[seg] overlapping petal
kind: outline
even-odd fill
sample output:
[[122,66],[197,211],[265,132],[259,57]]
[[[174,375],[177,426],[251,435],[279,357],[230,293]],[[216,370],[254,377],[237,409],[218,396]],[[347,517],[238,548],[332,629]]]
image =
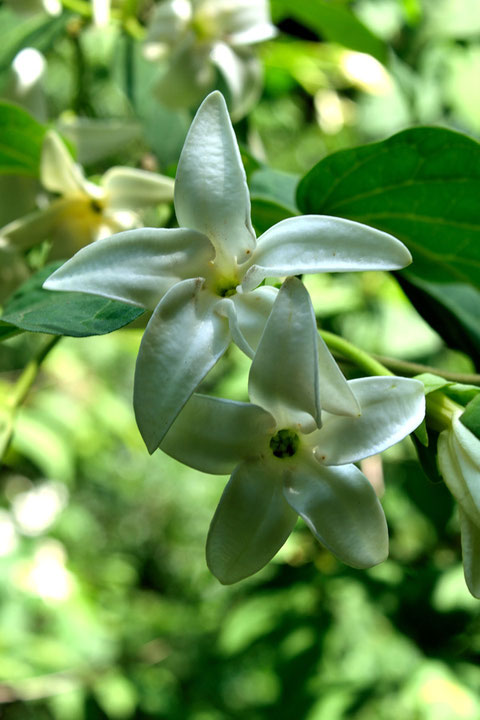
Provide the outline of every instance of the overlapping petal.
[[242,263],[251,253],[255,245],[255,237],[250,219],[250,199],[244,170],[235,136],[222,94],[213,91],[205,100],[199,110],[187,136],[177,170],[175,189],[175,208],[179,225],[195,229],[209,237],[217,252],[217,263],[223,255],[228,259],[230,267],[235,258]]
[[230,341],[230,334],[227,320],[215,313],[214,307],[218,300],[215,296],[202,290],[203,283],[201,279],[189,279],[178,283],[170,289],[157,307],[148,324],[142,339],[136,363],[134,389],[134,406],[137,423],[149,452],[154,453],[180,411],[205,376],[225,351]]
[[45,289],[77,291],[103,296],[147,308],[153,309],[168,289],[176,282],[197,275],[199,267],[205,267],[214,255],[213,247],[205,236],[193,230],[183,229],[145,228],[119,233],[82,249],[68,262],[51,275],[44,285]]
[[283,494],[277,463],[270,462],[248,461],[240,464],[233,473],[224,491],[210,526],[206,547],[207,563],[213,574],[224,584],[234,583],[256,572],[266,565],[286,541],[296,522],[297,514],[286,501]]
[[130,208],[137,209],[173,200],[174,184],[173,179],[154,173],[127,167],[113,167],[106,172],[101,181],[109,197],[109,205],[113,210]]
[[308,293],[302,283],[297,278],[289,278],[283,285],[277,297],[252,364],[249,377],[249,395],[252,402],[266,409],[275,417],[280,428],[301,427],[303,432],[308,432],[321,425],[321,410],[320,406],[316,325],[314,312]]
[[340,415],[350,416],[356,418],[361,414],[360,406],[349,384],[346,380],[320,334],[317,333],[317,343],[318,359],[320,374],[320,393],[322,409],[326,411]]
[[195,43],[193,35],[187,35],[175,49],[169,57],[166,69],[159,79],[156,85],[156,93],[163,104],[172,108],[187,107],[198,104],[211,88],[215,80],[215,70],[209,61],[210,48],[206,45],[199,45]]
[[245,290],[254,289],[265,277],[292,275],[307,273],[359,271],[366,270],[389,270],[403,268],[411,262],[411,256],[407,248],[397,239],[386,233],[359,223],[341,218],[326,216],[309,215],[285,219],[267,230],[257,241],[257,247],[250,261],[251,265],[243,280],[242,285]]
[[383,561],[388,556],[388,531],[385,516],[381,505],[369,481],[353,464],[335,468],[321,466],[308,451],[304,450],[299,456],[297,462],[284,472],[284,491],[285,497],[294,510],[301,516],[317,538],[337,557],[347,564],[357,568],[371,567]]
[[42,150],[40,172],[42,183],[47,190],[64,195],[72,195],[85,192],[86,181],[79,167],[74,162],[67,149],[55,131],[49,131],[46,135],[43,143]]
[[460,506],[459,513],[461,533],[462,555],[465,578],[468,588],[473,596],[480,599],[480,529],[478,523],[473,522],[470,516]]
[[446,484],[464,511],[480,529],[480,441],[463,424],[457,416],[452,421],[452,427],[440,433],[437,446],[439,467]]
[[262,286],[248,293],[243,293],[241,290],[231,298],[235,306],[237,322],[240,331],[252,350],[256,350],[274,302],[278,293],[278,289],[271,286]]
[[268,445],[268,439],[275,427],[275,421],[269,413],[256,405],[195,394],[189,400],[160,445],[160,449],[181,462],[204,472],[215,474],[228,474],[242,460],[259,456]]
[[200,5],[200,14],[205,17],[208,23],[208,15],[215,22],[219,36],[227,37],[229,43],[236,46],[241,45],[251,44],[272,38],[277,34],[277,30],[270,22],[268,4],[266,0],[204,0]]
[[361,410],[361,415],[357,417],[345,417],[329,414],[323,416],[323,428],[308,437],[309,443],[316,448],[315,453],[318,461],[325,465],[341,465],[354,462],[384,450],[398,442],[412,432],[422,422],[425,412],[424,386],[420,381],[401,377],[384,376],[365,378],[349,381],[349,386],[358,400]]
[[41,242],[46,239],[50,239],[68,210],[71,204],[70,200],[60,198],[44,209],[35,211],[21,218],[15,220],[3,227],[0,232],[1,237],[7,239],[12,246],[19,250],[26,250]]
[[234,122],[244,116],[260,97],[263,84],[263,69],[259,60],[247,46],[234,49],[225,43],[219,42],[214,45],[210,54],[210,58],[223,78],[228,89],[230,115]]

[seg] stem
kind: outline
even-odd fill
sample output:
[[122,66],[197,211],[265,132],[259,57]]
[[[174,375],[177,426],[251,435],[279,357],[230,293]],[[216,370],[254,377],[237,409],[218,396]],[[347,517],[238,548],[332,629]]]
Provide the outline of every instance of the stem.
[[390,369],[401,373],[408,376],[412,376],[424,373],[430,373],[438,375],[447,380],[465,384],[480,385],[480,374],[458,373],[441,369],[431,366],[379,355],[373,355],[374,358]]
[[21,405],[33,384],[38,374],[41,365],[43,361],[60,339],[61,336],[52,336],[38,352],[36,356],[29,362],[21,374],[14,387],[12,393],[9,395],[8,402],[11,408],[17,408]]
[[330,350],[337,352],[347,359],[352,361],[355,365],[362,369],[370,375],[393,375],[391,371],[376,359],[369,354],[337,335],[328,331],[320,330],[320,333]]

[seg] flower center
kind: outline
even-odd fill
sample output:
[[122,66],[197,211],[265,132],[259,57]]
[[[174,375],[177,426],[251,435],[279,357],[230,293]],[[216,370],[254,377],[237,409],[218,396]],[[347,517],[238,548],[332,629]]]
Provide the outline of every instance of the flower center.
[[296,433],[289,429],[283,429],[273,436],[270,442],[270,447],[274,455],[279,458],[292,457],[297,451],[299,444],[299,437]]

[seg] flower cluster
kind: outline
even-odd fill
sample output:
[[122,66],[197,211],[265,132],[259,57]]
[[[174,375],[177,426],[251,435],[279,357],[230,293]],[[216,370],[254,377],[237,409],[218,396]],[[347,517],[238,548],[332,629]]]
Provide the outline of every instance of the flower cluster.
[[51,258],[69,258],[82,247],[98,239],[127,228],[140,227],[142,223],[137,210],[173,200],[173,179],[153,173],[128,167],[114,167],[107,171],[98,184],[88,181],[79,165],[75,164],[65,145],[55,131],[48,131],[43,142],[40,169],[40,180],[44,189],[57,196],[41,209],[12,222],[0,229],[0,237],[16,250],[25,250],[46,239],[52,240]]
[[251,46],[275,36],[277,31],[271,23],[266,0],[164,0],[155,7],[149,27],[145,45],[145,56],[153,60],[166,58],[167,66],[157,85],[158,96],[164,104],[177,108],[192,107],[198,104],[205,94],[216,86],[216,77],[218,72],[227,89],[232,117],[239,120],[258,99],[262,84],[262,68]]
[[[352,463],[380,451],[403,438],[421,422],[424,412],[424,386],[418,381],[392,377],[378,377],[347,382],[318,333],[311,301],[301,281],[292,276],[306,273],[397,269],[411,262],[409,251],[394,237],[358,223],[333,217],[311,215],[283,220],[256,239],[250,217],[250,202],[244,169],[223,96],[217,91],[206,97],[192,124],[177,167],[174,201],[179,229],[147,228],[122,232],[82,249],[47,280],[46,289],[85,292],[119,300],[153,311],[142,340],[135,370],[134,407],[139,428],[150,453],[160,448],[188,465],[213,473],[233,472],[212,523],[207,545],[208,564],[221,582],[232,583],[257,571],[274,555],[290,533],[298,515],[303,517],[316,536],[341,559],[358,568],[379,563],[387,555],[387,531],[383,511],[368,480]],[[203,379],[233,340],[252,360],[249,382],[250,403],[240,403],[193,394]],[[270,277],[288,278],[280,290],[263,282]]]

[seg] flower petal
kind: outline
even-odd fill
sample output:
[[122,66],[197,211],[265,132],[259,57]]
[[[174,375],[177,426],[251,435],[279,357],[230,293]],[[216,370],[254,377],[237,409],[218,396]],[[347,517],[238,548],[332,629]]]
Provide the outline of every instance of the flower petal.
[[259,455],[268,445],[268,440],[275,427],[275,422],[271,415],[256,405],[194,394],[186,404],[171,427],[159,448],[181,462],[204,472],[215,474],[228,474],[241,460]]
[[243,336],[254,351],[257,347],[276,298],[278,294],[278,289],[271,286],[263,286],[247,293],[242,292],[241,288],[231,299],[235,306],[238,327]]
[[480,599],[480,530],[477,524],[474,523],[466,512],[460,506],[459,513],[461,532],[462,553],[464,569],[465,579],[469,590],[474,597]]
[[317,333],[315,317],[308,293],[302,283],[297,278],[289,278],[284,283],[274,304],[252,364],[249,377],[249,394],[252,402],[265,408],[275,417],[280,428],[301,427],[303,432],[310,432],[321,425],[321,414],[318,390],[319,381],[318,370]]
[[337,468],[326,468],[317,463],[311,454],[305,451],[298,454],[298,460],[295,468],[286,470],[284,477],[284,493],[287,500],[292,507],[305,521],[314,534],[335,556],[352,567],[367,568],[382,562],[388,556],[388,531],[384,512],[372,486],[364,475],[353,464]]
[[148,52],[149,47],[158,43],[173,44],[177,43],[179,38],[184,32],[192,16],[192,4],[187,0],[165,0],[159,4],[155,5],[148,27],[145,43]]
[[178,414],[199,384],[225,351],[230,341],[230,335],[227,320],[216,313],[214,308],[219,298],[201,289],[204,281],[200,279],[189,279],[178,283],[169,290],[157,307],[148,324],[141,343],[136,364],[134,390],[134,408],[138,426],[149,452],[155,451]]
[[71,200],[67,198],[62,198],[52,202],[49,206],[44,209],[32,212],[25,216],[15,220],[0,229],[0,237],[5,238],[18,250],[26,250],[43,241],[51,238],[52,234],[62,222],[72,204]]
[[361,410],[361,415],[356,417],[344,417],[337,415],[324,415],[322,429],[312,434],[309,438],[311,444],[316,446],[315,453],[317,460],[325,465],[341,465],[354,462],[382,451],[398,442],[414,430],[423,420],[425,412],[424,385],[419,381],[401,377],[383,376],[381,377],[370,377],[349,381],[349,385],[358,400]]
[[215,3],[202,3],[200,14],[204,8],[211,8],[210,12],[216,16],[212,18],[218,28],[218,37],[227,37],[227,42],[232,45],[246,45],[263,41],[274,37],[277,33],[276,27],[271,24],[268,3],[264,0],[216,0]]
[[309,215],[300,217],[287,218],[266,231],[258,240],[257,247],[251,261],[252,265],[246,274],[242,284],[245,290],[255,288],[265,277],[295,275],[305,273],[375,270],[390,270],[404,267],[411,262],[411,256],[407,248],[397,239],[386,233],[359,223],[341,218],[316,215]]
[[128,167],[113,167],[106,172],[101,182],[108,194],[107,204],[113,209],[135,209],[172,201],[173,197],[174,183],[172,179],[159,174]]
[[234,471],[224,491],[210,526],[206,547],[207,563],[212,573],[224,584],[235,583],[253,574],[265,566],[282,546],[293,529],[298,516],[290,507],[283,496],[281,480],[275,465],[257,460],[251,460],[240,464]]
[[480,441],[463,424],[457,416],[452,422],[452,428],[441,432],[438,439],[437,451],[438,455],[438,466],[446,484],[465,513],[467,513],[473,522],[480,526],[480,485],[479,481],[480,473]]
[[197,106],[214,84],[216,75],[215,70],[209,59],[210,48],[208,44],[196,44],[193,34],[189,33],[179,43],[168,57],[165,70],[158,80],[155,86],[155,93],[164,105],[171,108],[178,109]]
[[359,404],[349,384],[345,378],[338,365],[320,334],[317,332],[317,342],[319,369],[320,381],[320,395],[322,410],[340,415],[345,415],[357,418],[361,413]]
[[233,123],[243,117],[258,100],[261,94],[263,85],[263,68],[257,57],[247,48],[241,48],[235,50],[225,43],[219,42],[213,46],[210,56],[212,61],[222,75],[228,90],[228,102],[231,116]]
[[235,136],[223,97],[219,92],[213,92],[203,102],[194,119],[181,154],[177,172],[175,190],[175,207],[178,221],[181,226],[193,228],[207,235],[214,245],[218,256],[224,257],[230,266],[235,257],[239,263],[244,262],[255,246],[255,237],[250,218],[250,201],[246,178]]
[[144,228],[119,233],[84,248],[48,278],[44,285],[46,289],[84,292],[122,301],[143,307],[153,309],[167,290],[180,279],[200,276],[213,256],[213,249],[207,238],[196,231],[183,229],[163,229]]
[[41,182],[46,189],[64,196],[79,194],[87,194],[86,187],[87,183],[81,170],[74,162],[66,147],[56,132],[52,130],[45,135],[42,148],[40,171]]

